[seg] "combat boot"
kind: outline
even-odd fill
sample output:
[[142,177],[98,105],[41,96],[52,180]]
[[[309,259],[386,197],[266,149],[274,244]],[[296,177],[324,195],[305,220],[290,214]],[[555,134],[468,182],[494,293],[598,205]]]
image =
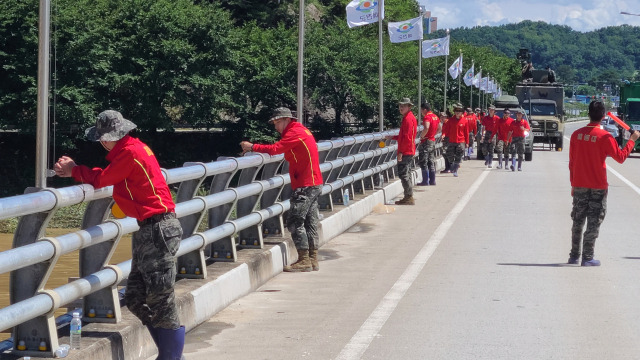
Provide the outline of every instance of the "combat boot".
[[315,271],[319,271],[318,254],[318,250],[316,249],[310,249],[309,252],[309,256],[312,266],[312,270]]
[[396,205],[415,205],[415,201],[413,197],[414,196],[405,196],[404,198],[400,200],[395,202]]
[[298,261],[290,265],[284,267],[283,272],[308,272],[312,271],[312,264],[309,255],[309,250],[304,250],[298,249]]

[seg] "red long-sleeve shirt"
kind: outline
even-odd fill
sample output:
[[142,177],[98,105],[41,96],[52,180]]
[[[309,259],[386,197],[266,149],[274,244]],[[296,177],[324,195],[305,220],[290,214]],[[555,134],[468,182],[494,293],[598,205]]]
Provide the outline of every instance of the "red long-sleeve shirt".
[[72,175],[75,180],[84,183],[91,184],[95,189],[113,185],[113,198],[125,215],[141,221],[153,215],[175,211],[175,207],[170,191],[161,171],[155,155],[148,146],[136,138],[127,135],[116,143],[115,147],[107,154],[106,158],[110,163],[105,169],[97,168],[90,169],[86,166],[80,165],[73,167]]
[[252,151],[273,155],[284,154],[285,160],[289,162],[289,170],[291,182],[291,186],[294,190],[300,187],[314,186],[323,184],[323,180],[319,165],[319,158],[316,141],[310,131],[297,121],[291,121],[284,130],[281,136],[281,140],[273,144],[269,145],[254,144]]
[[468,122],[465,117],[460,117],[459,119],[452,115],[444,124],[442,129],[443,137],[445,136],[449,138],[449,143],[462,143],[467,144],[469,141],[469,133]]
[[398,152],[404,155],[415,155],[415,141],[417,134],[417,121],[411,110],[404,115],[398,135],[392,138],[398,142]]
[[485,131],[492,132],[490,133],[495,133],[496,128],[497,124],[500,119],[501,118],[496,115],[492,117],[488,115],[483,118],[481,122],[485,129]]
[[438,128],[440,121],[437,115],[436,116],[433,112],[429,111],[424,117],[423,120],[423,124],[425,127],[428,122],[429,124],[429,128],[422,142],[427,141],[425,140],[435,141],[435,135],[437,134]]
[[570,179],[572,187],[579,187],[597,189],[608,189],[605,159],[609,156],[618,162],[623,163],[629,155],[634,146],[634,142],[630,140],[627,142],[623,149],[619,147],[614,137],[608,132],[599,128],[599,122],[595,122],[577,130],[571,135],[569,154],[569,161]]
[[477,116],[473,113],[471,113],[471,114],[467,116],[469,131],[473,133],[473,134],[477,134]]
[[509,117],[510,118],[504,119],[504,117],[497,122],[496,128],[498,139],[499,140],[504,141],[508,141],[508,134],[510,130],[510,126],[514,119]]
[[516,119],[510,124],[511,137],[525,137],[524,131],[529,130],[530,130],[530,127],[528,123],[525,119],[523,119],[519,121]]

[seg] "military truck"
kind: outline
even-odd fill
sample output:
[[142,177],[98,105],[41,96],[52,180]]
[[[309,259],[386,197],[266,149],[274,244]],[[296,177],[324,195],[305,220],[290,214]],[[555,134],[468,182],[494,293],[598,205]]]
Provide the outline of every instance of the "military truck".
[[[640,130],[640,82],[632,82],[630,83],[622,83],[620,89],[620,105],[618,109],[618,113],[622,120],[629,124],[634,130]],[[634,150],[638,151],[640,147],[640,143],[638,141],[635,146]],[[624,134],[626,131],[620,131],[619,134]]]

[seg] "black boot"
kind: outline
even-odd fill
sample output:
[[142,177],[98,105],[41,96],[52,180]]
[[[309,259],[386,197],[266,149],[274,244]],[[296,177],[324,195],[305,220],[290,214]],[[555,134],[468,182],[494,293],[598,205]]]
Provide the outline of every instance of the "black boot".
[[429,172],[429,185],[433,186],[436,185],[436,174],[435,170]]

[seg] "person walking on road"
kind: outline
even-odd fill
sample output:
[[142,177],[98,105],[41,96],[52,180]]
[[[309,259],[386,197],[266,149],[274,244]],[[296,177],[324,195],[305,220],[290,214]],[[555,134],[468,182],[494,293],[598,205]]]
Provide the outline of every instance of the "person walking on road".
[[316,140],[308,129],[299,123],[289,108],[281,107],[274,111],[269,121],[281,135],[281,139],[273,144],[256,144],[246,141],[241,142],[241,147],[244,153],[251,151],[271,155],[284,154],[286,160],[289,164],[289,170],[292,192],[290,199],[290,208],[287,224],[298,253],[298,261],[284,268],[284,272],[306,272],[319,270],[318,255],[318,224],[319,218],[318,199],[322,191],[323,180],[319,164],[319,158]]
[[442,130],[443,137],[448,136],[447,154],[454,177],[458,176],[457,172],[465,152],[467,145],[469,142],[469,134],[468,121],[463,115],[463,106],[459,103],[454,106],[454,116],[448,119]]
[[182,228],[175,214],[175,205],[154,153],[146,144],[128,134],[137,127],[134,123],[124,118],[119,111],[108,110],[99,114],[95,126],[87,129],[86,136],[91,141],[99,141],[108,153],[106,157],[109,164],[105,169],[77,165],[70,157],[62,156],[53,167],[59,177],[72,177],[79,182],[91,184],[95,189],[113,185],[113,199],[124,214],[137,220],[140,229],[133,234],[132,243],[132,262],[125,295],[125,302],[130,311],[147,327],[158,348],[158,359],[177,360],[182,358],[185,336],[185,327],[181,326],[175,300],[174,288],[176,273],[176,255],[183,235]]
[[497,144],[496,149],[498,156],[498,164],[497,169],[502,169],[502,164],[503,152],[505,159],[505,169],[509,168],[508,167],[509,149],[508,150],[509,139],[508,134],[509,136],[510,126],[514,119],[509,117],[510,113],[509,109],[505,109],[503,113],[503,117],[499,120],[496,127],[497,139]]
[[[442,145],[442,154],[444,159],[445,165],[444,169],[440,172],[441,174],[450,173],[451,166],[447,154],[447,149],[449,141],[447,135],[441,132],[440,140]],[[440,117],[441,129],[443,129],[445,125],[448,120],[452,115],[449,110],[440,113]]]
[[414,205],[415,201],[413,197],[413,190],[410,169],[411,163],[415,155],[416,150],[415,141],[417,134],[417,124],[416,119],[411,110],[412,103],[409,98],[404,98],[399,104],[399,113],[403,116],[398,136],[388,136],[387,139],[396,140],[398,144],[397,157],[397,162],[398,174],[400,178],[404,192],[404,197],[400,200],[396,201],[395,204],[400,205]]
[[492,104],[489,108],[489,114],[483,117],[482,121],[482,125],[484,133],[483,142],[483,153],[485,156],[485,164],[488,168],[492,168],[493,154],[496,143],[496,133],[497,125],[500,119],[495,113],[496,108]]
[[[589,114],[590,123],[572,134],[570,142],[569,163],[571,190],[571,194],[573,198],[573,206],[571,217],[573,221],[571,238],[572,244],[568,264],[577,264],[580,257],[580,245],[583,244],[581,266],[600,266],[600,261],[594,258],[594,252],[595,242],[599,234],[599,228],[605,217],[608,188],[606,162],[606,158],[611,157],[619,163],[623,163],[629,155],[640,135],[639,131],[634,131],[622,150],[618,145],[614,137],[608,132],[600,128],[600,122],[605,118],[605,104],[597,99],[589,104]],[[586,222],[586,229],[583,234],[584,223]]]
[[435,162],[435,137],[442,127],[439,118],[431,110],[430,104],[426,102],[421,104],[421,113],[423,117],[423,129],[420,134],[420,143],[418,147],[419,163],[422,173],[422,182],[416,185],[420,186],[436,185],[435,179],[436,175]]
[[473,153],[474,140],[478,130],[477,122],[478,118],[470,107],[467,110],[467,116],[466,118],[468,122],[468,127],[470,132],[469,135],[469,140],[467,149],[466,153],[466,160],[470,160]]
[[517,167],[518,171],[522,171],[522,163],[524,156],[525,145],[524,140],[526,135],[525,132],[530,131],[530,127],[526,119],[523,118],[524,114],[524,110],[520,108],[516,110],[516,119],[511,124],[509,135],[509,140],[511,144],[510,148],[511,152],[511,170],[515,172],[516,158],[516,153],[518,157],[518,163]]

